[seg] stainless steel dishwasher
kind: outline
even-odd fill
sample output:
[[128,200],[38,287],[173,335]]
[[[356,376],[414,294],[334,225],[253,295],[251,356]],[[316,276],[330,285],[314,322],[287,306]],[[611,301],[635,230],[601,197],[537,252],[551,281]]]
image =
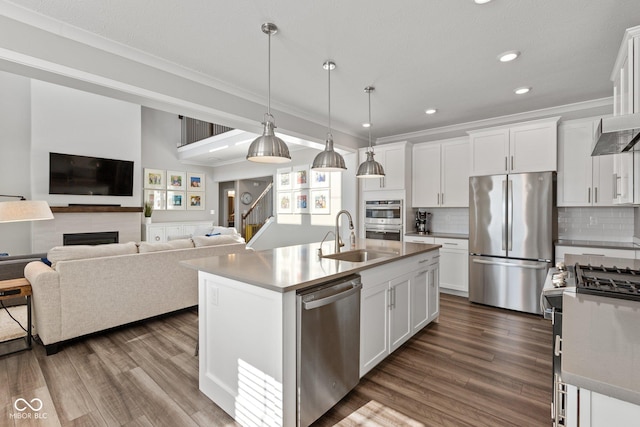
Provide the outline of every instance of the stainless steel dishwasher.
[[297,382],[298,400],[297,405],[298,425],[304,427],[310,425],[354,388],[359,380],[360,318],[360,295],[362,286],[359,275],[351,275],[347,277],[298,292],[297,297]]

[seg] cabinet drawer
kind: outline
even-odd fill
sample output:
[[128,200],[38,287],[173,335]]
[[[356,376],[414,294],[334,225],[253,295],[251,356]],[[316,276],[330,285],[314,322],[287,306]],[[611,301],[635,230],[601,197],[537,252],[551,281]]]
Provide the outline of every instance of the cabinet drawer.
[[440,238],[435,238],[433,243],[437,244],[442,245],[442,250],[447,249],[460,250],[466,252],[468,251],[468,239]]
[[556,246],[555,253],[556,262],[563,261],[565,260],[566,254],[590,256],[594,258],[592,264],[598,264],[597,257],[606,257],[619,258],[634,259],[636,254],[635,250],[603,248],[593,247],[560,246]]
[[413,236],[404,236],[404,241],[406,242],[413,243],[432,244],[434,243],[434,239],[433,237],[421,236],[415,236],[411,235]]

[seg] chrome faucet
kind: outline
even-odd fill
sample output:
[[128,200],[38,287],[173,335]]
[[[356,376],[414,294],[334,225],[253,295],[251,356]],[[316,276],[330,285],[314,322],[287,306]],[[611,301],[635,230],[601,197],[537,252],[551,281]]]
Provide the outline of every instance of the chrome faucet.
[[317,254],[318,252],[318,257],[321,258],[323,257],[322,248],[322,246],[327,237],[331,234],[334,234],[334,239],[335,237],[335,233],[332,231],[328,231],[325,235],[321,242],[320,246],[318,249]]
[[340,238],[339,229],[339,219],[340,215],[344,213],[348,216],[349,220],[349,229],[352,230],[354,229],[352,218],[351,214],[346,210],[342,210],[337,213],[336,217],[335,234],[335,253],[339,253],[342,246],[344,246]]

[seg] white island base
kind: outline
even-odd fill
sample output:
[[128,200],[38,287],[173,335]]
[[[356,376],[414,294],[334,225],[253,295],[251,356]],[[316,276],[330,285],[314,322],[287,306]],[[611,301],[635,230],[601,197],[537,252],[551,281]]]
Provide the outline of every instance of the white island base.
[[296,334],[295,291],[280,293],[204,272],[199,272],[199,353],[200,363],[199,382],[201,391],[243,426],[296,426]]
[[408,339],[438,316],[439,300],[438,274],[439,246],[413,243],[367,241],[362,245],[367,249],[393,251],[390,257],[360,263],[318,258],[315,253],[316,245],[302,245],[265,251],[184,261],[183,265],[199,270],[199,389],[243,426],[297,426],[296,291],[306,289],[356,273],[360,274],[362,279],[360,333],[360,349],[359,360],[361,377]]

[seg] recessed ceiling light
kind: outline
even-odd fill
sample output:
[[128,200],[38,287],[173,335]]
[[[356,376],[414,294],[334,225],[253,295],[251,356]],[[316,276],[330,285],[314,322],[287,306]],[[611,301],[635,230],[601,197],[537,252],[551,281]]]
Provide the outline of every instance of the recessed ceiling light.
[[518,51],[506,51],[508,52],[504,52],[499,55],[498,56],[498,60],[501,62],[509,62],[514,60],[520,56],[520,52]]
[[431,108],[424,111],[427,115],[431,115],[436,113],[437,111],[437,109]]
[[362,127],[367,128],[371,127],[371,123],[370,123],[366,122],[368,123],[364,123],[363,122]]
[[514,91],[515,94],[520,95],[528,93],[531,89],[531,87],[518,87],[520,88],[516,88]]
[[491,1],[492,0],[475,0],[473,1],[477,4],[485,4]]

